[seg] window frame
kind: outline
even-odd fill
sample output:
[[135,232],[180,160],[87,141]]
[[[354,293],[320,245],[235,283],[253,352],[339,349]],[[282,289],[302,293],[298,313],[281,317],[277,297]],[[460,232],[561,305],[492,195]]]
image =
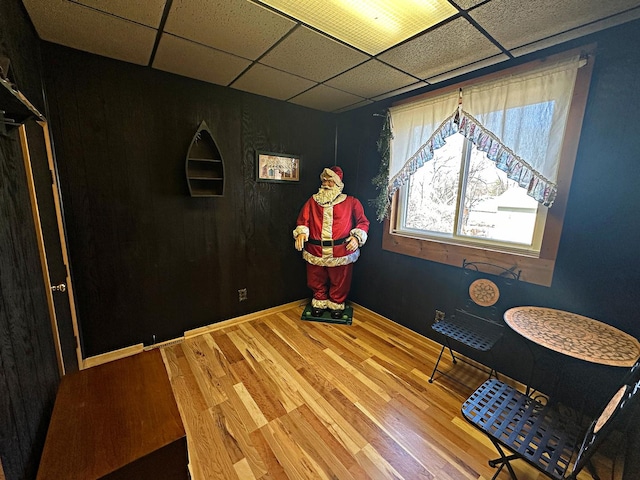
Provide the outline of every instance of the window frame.
[[382,244],[383,250],[454,266],[461,266],[464,260],[471,262],[483,262],[499,265],[508,269],[514,267],[521,271],[521,281],[551,287],[566,210],[572,176],[574,169],[595,57],[596,44],[588,45],[462,82],[394,103],[396,105],[413,102],[444,93],[448,90],[456,90],[473,84],[514,74],[522,73],[535,68],[546,62],[560,59],[578,54],[587,55],[587,64],[578,69],[561,151],[557,181],[558,191],[552,207],[548,208],[544,231],[539,255],[520,252],[500,251],[498,246],[481,247],[461,244],[450,241],[430,238],[413,237],[396,231],[399,212],[399,191],[391,198],[390,213],[384,222]]

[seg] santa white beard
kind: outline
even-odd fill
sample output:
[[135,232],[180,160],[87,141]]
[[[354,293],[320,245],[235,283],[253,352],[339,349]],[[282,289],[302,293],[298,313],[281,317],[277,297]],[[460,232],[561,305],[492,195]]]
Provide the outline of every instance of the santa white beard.
[[315,200],[321,205],[329,203],[335,199],[342,191],[342,187],[337,186],[339,185],[334,185],[333,187],[325,186],[320,186],[318,193],[314,195]]

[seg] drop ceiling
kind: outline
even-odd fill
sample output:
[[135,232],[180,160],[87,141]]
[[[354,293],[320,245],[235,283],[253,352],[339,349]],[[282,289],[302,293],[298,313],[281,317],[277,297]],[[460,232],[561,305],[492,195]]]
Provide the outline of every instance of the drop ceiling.
[[[416,33],[389,46],[346,40],[330,21],[323,24],[300,20],[299,12],[283,12],[256,0],[22,0],[41,39],[96,54],[328,112],[339,112],[359,107],[567,41],[640,17],[640,0],[444,0],[443,13],[435,25],[419,24]],[[340,0],[349,3],[359,3],[363,9],[372,2],[365,0]],[[321,5],[336,4],[339,0],[319,0]],[[351,25],[358,19],[338,18]]]

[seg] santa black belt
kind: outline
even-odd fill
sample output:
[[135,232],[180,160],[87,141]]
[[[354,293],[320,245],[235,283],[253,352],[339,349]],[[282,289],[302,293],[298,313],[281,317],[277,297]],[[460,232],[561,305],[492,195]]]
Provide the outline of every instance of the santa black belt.
[[340,245],[344,243],[348,240],[349,237],[339,239],[335,240],[325,240],[309,239],[308,242],[309,243],[313,245],[318,245],[324,247],[330,247]]

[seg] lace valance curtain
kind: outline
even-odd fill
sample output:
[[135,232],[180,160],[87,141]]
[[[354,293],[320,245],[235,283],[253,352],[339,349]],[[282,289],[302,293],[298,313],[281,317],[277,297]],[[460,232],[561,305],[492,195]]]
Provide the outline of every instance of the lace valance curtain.
[[391,147],[387,193],[389,197],[406,182],[413,173],[433,157],[434,151],[444,145],[447,137],[458,132],[467,138],[513,180],[527,190],[528,194],[544,205],[551,206],[556,196],[558,164],[576,76],[581,60],[578,56],[521,74],[486,82],[415,103],[390,108],[393,136]]

